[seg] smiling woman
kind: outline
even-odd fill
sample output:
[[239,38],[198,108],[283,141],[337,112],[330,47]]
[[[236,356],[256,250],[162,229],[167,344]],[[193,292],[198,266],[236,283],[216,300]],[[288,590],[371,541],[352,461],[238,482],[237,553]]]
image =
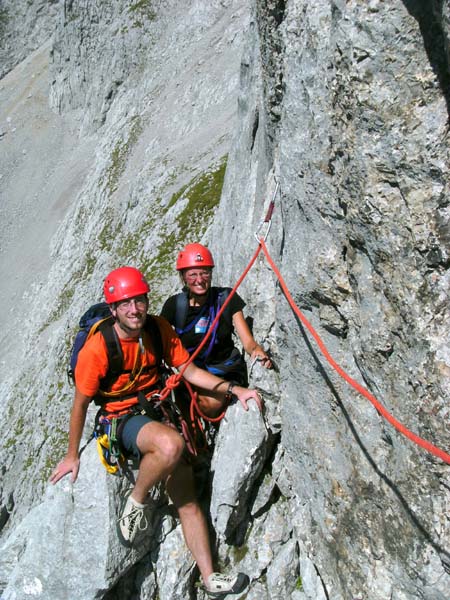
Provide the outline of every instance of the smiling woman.
[[[230,294],[231,289],[211,286],[214,259],[209,249],[198,243],[191,243],[179,252],[176,265],[183,287],[183,292],[167,299],[161,313],[174,327],[191,356],[204,339],[225,300]],[[248,385],[247,368],[243,352],[234,346],[233,337],[234,331],[238,335],[244,349],[250,356],[252,360],[257,360],[267,368],[273,367],[270,359],[263,349],[254,339],[243,313],[245,303],[238,294],[234,294],[211,333],[209,339],[201,353],[194,360],[196,365],[229,381],[231,388],[234,383]],[[223,410],[223,404],[200,392],[199,402],[203,412],[209,416],[215,416]]]

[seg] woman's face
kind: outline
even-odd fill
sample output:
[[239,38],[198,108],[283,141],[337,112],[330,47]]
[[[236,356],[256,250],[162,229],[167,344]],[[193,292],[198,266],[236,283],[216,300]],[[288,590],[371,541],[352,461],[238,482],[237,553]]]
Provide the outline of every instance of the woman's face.
[[212,268],[207,268],[195,268],[185,269],[182,274],[183,281],[189,290],[190,293],[196,295],[202,295],[207,293],[211,284],[212,272]]

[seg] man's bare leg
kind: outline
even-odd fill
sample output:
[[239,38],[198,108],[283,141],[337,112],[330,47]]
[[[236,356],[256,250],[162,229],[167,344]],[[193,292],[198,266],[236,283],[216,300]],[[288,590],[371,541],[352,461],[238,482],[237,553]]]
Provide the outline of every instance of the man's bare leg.
[[153,421],[143,426],[138,433],[136,443],[142,455],[137,478],[136,483],[131,495],[138,503],[145,503],[148,492],[152,487],[161,481],[166,479],[169,474],[175,469],[182,455],[184,448],[184,441],[178,432],[172,427]]
[[207,581],[208,577],[214,571],[213,567],[207,522],[195,496],[195,489],[193,475],[191,467],[182,460],[175,470],[169,477],[166,483],[167,491],[178,511],[186,543],[194,558],[200,571],[203,581]]

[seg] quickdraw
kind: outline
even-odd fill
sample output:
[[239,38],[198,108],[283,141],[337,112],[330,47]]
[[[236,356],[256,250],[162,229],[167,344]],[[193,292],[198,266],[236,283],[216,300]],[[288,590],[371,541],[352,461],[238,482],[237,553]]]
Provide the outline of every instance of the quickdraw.
[[[275,180],[276,184],[274,192],[265,217],[261,222],[254,233],[254,235],[259,245],[260,239],[266,240],[269,234],[271,228],[272,220],[272,216],[275,206],[275,200],[279,187],[279,182]],[[263,236],[260,235],[260,230],[265,226],[266,228],[265,232]]]

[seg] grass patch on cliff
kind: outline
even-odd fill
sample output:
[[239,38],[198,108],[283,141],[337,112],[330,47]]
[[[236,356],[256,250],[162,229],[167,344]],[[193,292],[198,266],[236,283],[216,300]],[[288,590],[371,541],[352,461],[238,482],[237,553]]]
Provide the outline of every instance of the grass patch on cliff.
[[8,10],[5,8],[0,8],[0,35],[3,35],[6,28],[7,23],[9,19],[9,17]]
[[132,121],[129,134],[127,139],[118,141],[112,151],[109,166],[106,171],[106,184],[110,194],[116,191],[120,177],[124,173],[130,153],[139,138],[143,128],[140,117],[136,116],[132,118]]
[[197,219],[201,226],[202,216],[211,217],[215,207],[219,204],[222,191],[227,163],[226,155],[215,168],[195,176],[190,182],[173,195],[168,204],[168,209],[174,205],[181,198],[187,198],[188,204],[177,217],[176,221],[181,228],[198,224],[193,221]]
[[[102,228],[98,235],[98,245],[101,253],[110,252],[112,248],[113,242],[120,233],[119,225],[114,225],[114,220],[112,214],[110,210],[103,220]],[[92,273],[92,271],[88,271],[88,275]],[[85,266],[88,268],[90,263]],[[94,265],[96,261],[94,257]]]
[[242,562],[249,551],[249,548],[247,544],[244,544],[241,546],[232,547],[232,551],[234,560],[236,564],[238,564]]
[[[184,206],[175,217],[175,229],[167,234],[167,227],[162,229],[163,242],[159,245],[156,256],[148,260],[142,259],[143,268],[148,277],[150,286],[157,289],[158,282],[174,272],[176,254],[187,243],[199,240],[213,220],[214,212],[220,201],[227,164],[227,156],[223,156],[220,162],[207,171],[198,174],[189,182],[172,195],[165,210],[169,210],[180,202],[184,202]],[[159,300],[156,295],[155,302]]]
[[140,19],[144,19],[148,21],[154,21],[157,15],[153,8],[153,4],[152,0],[139,0],[134,2],[128,7],[128,11],[135,19],[132,25],[134,27],[142,27],[143,23]]

